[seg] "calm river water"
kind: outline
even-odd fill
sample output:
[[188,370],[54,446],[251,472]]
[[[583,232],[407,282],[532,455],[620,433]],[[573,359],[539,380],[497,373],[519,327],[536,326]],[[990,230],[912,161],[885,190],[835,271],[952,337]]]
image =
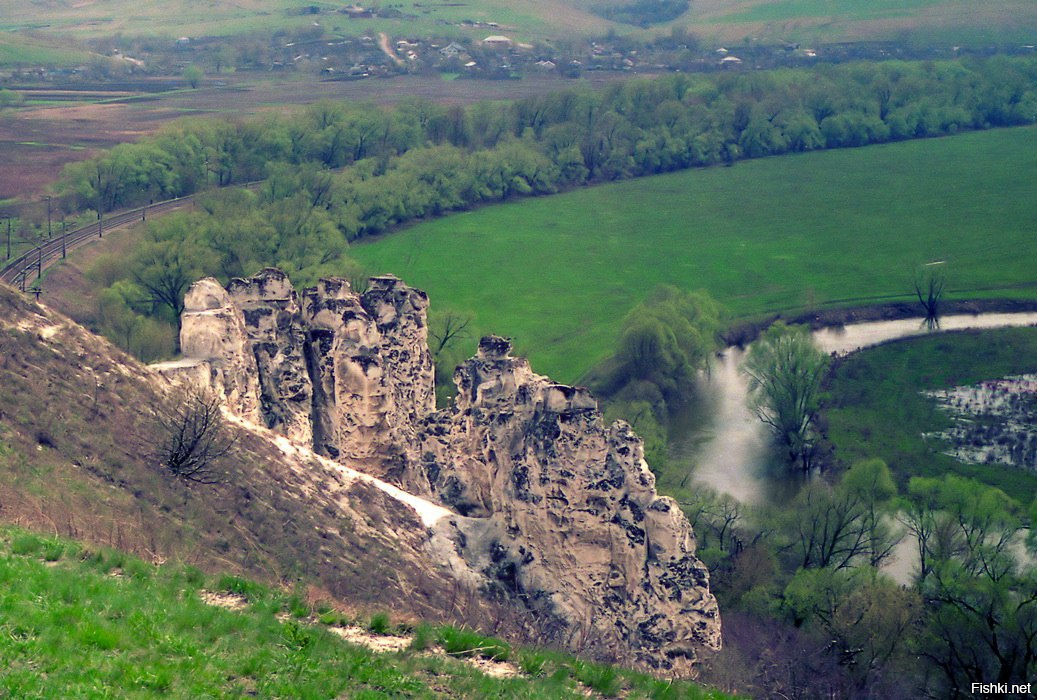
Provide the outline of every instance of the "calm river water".
[[[747,404],[747,381],[739,368],[746,351],[730,346],[721,353],[709,371],[700,375],[697,397],[670,421],[669,459],[675,465],[684,464],[692,473],[692,481],[730,495],[745,503],[780,503],[791,498],[799,484],[781,473],[782,468],[773,451],[765,427],[750,411]],[[816,343],[828,353],[844,354],[888,341],[927,333],[921,318],[872,322],[822,329],[813,334]],[[939,331],[1037,325],[1037,313],[979,314],[941,317]],[[901,541],[884,570],[900,583],[909,583],[917,566],[916,542],[907,536]]]
[[[700,376],[697,397],[671,420],[669,454],[671,463],[683,465],[692,472],[692,480],[748,503],[782,500],[789,495],[788,479],[774,478],[775,460],[765,428],[747,407],[747,382],[739,367],[745,351],[730,346],[720,354],[709,371]],[[894,321],[869,322],[819,330],[814,333],[815,341],[825,352],[843,354],[895,339],[926,334],[921,317]],[[946,316],[940,319],[940,331],[1037,325],[1037,312]]]

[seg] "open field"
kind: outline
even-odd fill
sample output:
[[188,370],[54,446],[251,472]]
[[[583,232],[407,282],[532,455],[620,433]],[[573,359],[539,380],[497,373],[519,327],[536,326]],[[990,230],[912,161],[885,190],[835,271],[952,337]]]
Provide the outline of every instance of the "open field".
[[848,464],[864,458],[879,457],[888,463],[903,489],[909,476],[937,477],[950,472],[996,486],[1027,506],[1037,495],[1037,474],[1002,465],[968,465],[942,453],[948,448],[940,439],[923,439],[922,434],[942,431],[952,424],[948,413],[939,409],[935,398],[924,396],[923,391],[948,388],[1032,372],[1037,354],[1037,329],[1023,328],[981,332],[960,332],[894,342],[853,355],[839,362],[831,378],[824,414],[829,438],[835,447],[835,457]]
[[536,369],[562,381],[575,381],[611,352],[623,316],[660,282],[709,291],[736,317],[837,305],[850,306],[911,299],[915,268],[926,261],[945,260],[950,295],[960,298],[1037,298],[1037,282],[1032,263],[1037,255],[1037,204],[1031,195],[1037,156],[1037,128],[1022,128],[965,134],[954,137],[740,162],[735,166],[652,177],[474,211],[425,223],[352,249],[351,254],[375,272],[390,272],[429,292],[433,305],[474,313],[477,331],[511,335]]
[[23,64],[61,66],[78,65],[90,59],[91,54],[87,51],[66,45],[56,39],[37,36],[26,36],[8,32],[0,32],[0,65]]
[[[43,38],[63,35],[86,39],[118,34],[167,38],[233,35],[305,27],[318,20],[328,31],[355,36],[383,31],[395,35],[467,36],[479,40],[488,33],[505,32],[520,41],[556,40],[603,35],[610,30],[641,35],[670,31],[671,26],[684,27],[708,41],[823,42],[914,40],[968,45],[1034,43],[1037,30],[1037,6],[1027,0],[1002,0],[996,3],[977,3],[970,0],[880,0],[865,3],[852,0],[694,0],[689,10],[675,20],[646,30],[605,20],[592,12],[599,0],[528,0],[520,4],[503,0],[474,0],[470,2],[433,2],[406,0],[390,5],[401,15],[387,18],[350,17],[338,11],[343,5],[322,2],[306,3],[289,0],[251,0],[204,2],[200,0],[180,0],[164,3],[142,3],[125,0],[36,3],[29,12],[20,0],[0,0],[0,30],[19,32],[32,31]],[[309,7],[318,8],[319,14],[309,14]]]
[[[390,5],[399,14],[395,17],[351,17],[338,11],[349,3],[303,2],[292,0],[245,0],[233,1],[178,0],[162,3],[144,3],[122,0],[75,2],[68,0],[35,5],[28,13],[20,0],[0,0],[0,29],[8,31],[33,31],[46,35],[67,35],[82,39],[116,35],[144,35],[174,39],[181,36],[222,36],[305,27],[318,20],[330,31],[354,35],[382,31],[406,35],[467,35],[480,39],[487,34],[487,28],[473,23],[494,23],[520,40],[560,38],[570,34],[603,34],[614,24],[563,0],[528,0],[519,4],[502,0],[478,0],[474,2],[423,2],[419,0],[406,0]],[[315,15],[309,11],[311,7],[320,9]]]
[[207,79],[198,90],[187,90],[182,79],[147,79],[128,84],[114,83],[107,92],[98,84],[79,90],[24,90],[29,107],[0,113],[0,199],[39,197],[48,183],[54,181],[65,163],[90,157],[100,149],[140,138],[157,130],[161,125],[186,116],[209,116],[240,117],[267,111],[288,110],[325,99],[392,104],[411,96],[452,104],[467,104],[483,100],[517,99],[577,85],[599,86],[630,78],[626,73],[598,72],[576,81],[538,74],[514,81],[456,80],[412,76],[351,81],[321,81],[311,76],[300,75],[280,78],[265,76],[222,76],[219,83]]
[[734,41],[746,38],[760,42],[792,41],[812,44],[863,41],[900,41],[970,45],[1017,43],[1032,44],[1037,36],[1037,7],[1025,0],[1007,0],[995,3],[976,3],[969,0],[879,0],[872,2],[858,2],[854,0],[696,0],[687,14],[673,24],[687,24],[691,31],[706,39]]

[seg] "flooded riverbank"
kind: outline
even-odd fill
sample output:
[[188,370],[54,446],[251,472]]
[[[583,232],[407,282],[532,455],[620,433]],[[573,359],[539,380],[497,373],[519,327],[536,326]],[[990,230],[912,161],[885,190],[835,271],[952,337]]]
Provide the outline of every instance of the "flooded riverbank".
[[[739,368],[746,351],[732,345],[719,353],[709,370],[699,377],[695,400],[691,401],[670,421],[668,456],[672,466],[688,469],[691,483],[699,483],[748,503],[780,501],[789,496],[788,478],[774,478],[776,458],[766,429],[747,407],[747,380]],[[826,352],[841,355],[897,339],[928,334],[922,319],[916,318],[874,321],[818,329],[813,334],[815,341]],[[939,332],[959,330],[1030,326],[1037,325],[1037,312],[958,314],[940,318]]]

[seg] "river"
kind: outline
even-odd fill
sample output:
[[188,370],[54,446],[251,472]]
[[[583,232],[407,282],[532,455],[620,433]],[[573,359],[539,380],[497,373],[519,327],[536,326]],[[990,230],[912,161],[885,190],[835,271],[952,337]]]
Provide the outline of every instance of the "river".
[[[668,457],[673,465],[685,465],[692,473],[692,480],[747,503],[780,502],[790,495],[789,478],[776,478],[775,459],[765,427],[749,410],[747,402],[747,381],[739,368],[745,352],[737,347],[728,347],[720,353],[708,372],[700,374],[695,398],[671,419]],[[814,341],[826,352],[840,355],[895,339],[928,334],[921,317],[900,320],[869,322],[821,329],[813,333]],[[958,330],[1037,325],[1037,312],[941,316],[939,332]]]
[[[733,346],[722,350],[708,372],[700,373],[695,397],[670,422],[668,459],[675,465],[685,465],[692,473],[692,481],[730,495],[742,502],[752,504],[785,502],[792,498],[800,482],[786,474],[773,451],[766,428],[748,408],[747,395],[748,381],[739,368],[746,351]],[[813,333],[814,342],[826,352],[841,355],[896,339],[954,330],[1031,326],[1037,325],[1037,312],[946,316],[940,319],[940,329],[927,331],[921,318],[862,323],[821,329]],[[917,568],[918,556],[916,542],[910,537],[904,537],[883,569],[901,584],[909,584]]]

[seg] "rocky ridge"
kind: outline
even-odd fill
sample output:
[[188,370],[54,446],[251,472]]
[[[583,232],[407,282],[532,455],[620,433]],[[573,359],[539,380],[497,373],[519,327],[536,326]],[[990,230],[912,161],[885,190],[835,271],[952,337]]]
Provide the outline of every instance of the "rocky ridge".
[[451,575],[477,584],[486,596],[528,612],[539,641],[634,664],[671,676],[690,676],[701,651],[720,647],[720,620],[705,566],[695,558],[695,535],[674,500],[656,494],[654,479],[643,458],[642,442],[624,422],[605,426],[594,398],[583,388],[561,385],[534,373],[525,359],[512,357],[510,342],[494,335],[481,340],[477,355],[456,368],[458,395],[452,408],[435,411],[432,363],[427,344],[427,296],[390,276],[373,278],[367,291],[355,293],[344,279],[327,279],[298,296],[282,271],[268,269],[247,280],[235,280],[225,289],[213,278],[197,282],[186,295],[181,344],[188,359],[175,368],[222,391],[231,410],[317,452],[449,508],[456,516],[440,519],[430,529],[429,556],[443,558],[445,536],[464,564],[450,563]]

